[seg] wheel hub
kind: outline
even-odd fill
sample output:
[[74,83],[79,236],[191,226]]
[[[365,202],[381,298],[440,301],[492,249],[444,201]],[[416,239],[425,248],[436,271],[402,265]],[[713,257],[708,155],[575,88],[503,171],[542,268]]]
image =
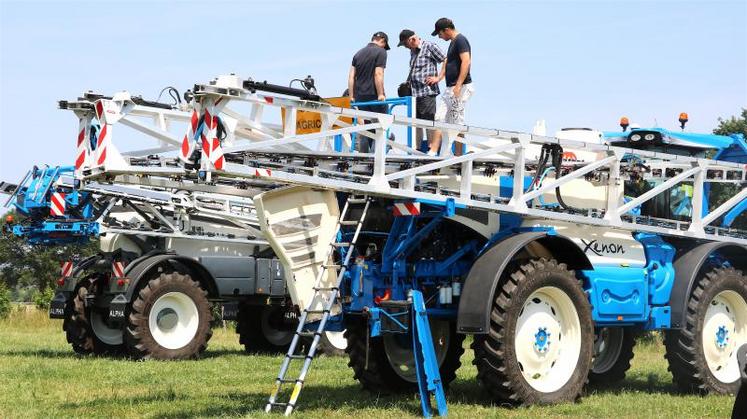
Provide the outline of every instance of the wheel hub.
[[727,326],[721,325],[718,329],[716,333],[716,345],[720,348],[724,349],[728,345],[729,337],[729,332],[726,327]]
[[534,349],[541,353],[545,353],[548,351],[550,344],[549,338],[551,333],[547,332],[547,327],[540,327],[534,336],[535,338]]

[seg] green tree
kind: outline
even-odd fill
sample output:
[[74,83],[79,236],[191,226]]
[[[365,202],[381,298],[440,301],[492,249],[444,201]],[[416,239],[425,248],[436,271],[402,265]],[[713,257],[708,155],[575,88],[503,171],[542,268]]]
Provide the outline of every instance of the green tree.
[[727,119],[720,118],[718,119],[719,123],[718,127],[713,130],[714,134],[723,135],[728,135],[738,133],[742,133],[747,139],[747,109],[742,109],[741,115],[739,117],[733,116]]
[[[718,118],[719,123],[717,128],[712,133],[720,135],[743,134],[747,139],[747,109],[742,109],[741,116],[732,116],[728,119]],[[709,197],[709,209],[713,209],[741,190],[744,185],[739,185],[716,183],[712,183],[711,190]],[[747,230],[747,214],[743,213],[734,220],[731,227],[743,230]]]

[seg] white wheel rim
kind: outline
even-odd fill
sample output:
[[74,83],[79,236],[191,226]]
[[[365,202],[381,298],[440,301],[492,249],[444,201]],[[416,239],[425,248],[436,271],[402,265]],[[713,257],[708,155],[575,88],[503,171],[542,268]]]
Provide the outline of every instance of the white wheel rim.
[[[413,383],[417,383],[417,374],[412,344],[412,334],[403,334],[387,333],[382,336],[387,358],[395,373],[407,382]],[[450,325],[448,321],[430,319],[430,323],[432,337],[436,358],[440,368],[447,354],[450,343]]]
[[92,310],[91,315],[91,326],[94,333],[99,340],[105,344],[114,346],[123,344],[123,330],[116,328],[110,328],[105,322],[102,315]]
[[622,350],[624,331],[622,328],[601,328],[595,336],[594,349],[594,358],[592,362],[592,372],[598,374],[609,371],[616,363],[620,355]]
[[326,330],[325,334],[327,341],[336,349],[341,350],[345,350],[347,347],[347,341],[344,335],[344,331],[337,332],[327,331]]
[[196,335],[199,324],[199,314],[196,305],[190,297],[180,292],[169,292],[158,298],[150,310],[149,319],[149,327],[154,340],[161,346],[168,349],[179,349],[190,343]]
[[724,383],[731,383],[740,379],[740,373],[736,353],[739,346],[747,342],[747,301],[734,291],[722,291],[710,302],[706,311],[702,332],[702,344],[707,365],[715,378]]
[[515,344],[516,356],[523,376],[530,386],[536,390],[545,393],[557,391],[570,380],[576,368],[580,356],[581,346],[581,332],[579,316],[575,307],[569,296],[557,287],[543,287],[533,292],[525,302],[516,324]]

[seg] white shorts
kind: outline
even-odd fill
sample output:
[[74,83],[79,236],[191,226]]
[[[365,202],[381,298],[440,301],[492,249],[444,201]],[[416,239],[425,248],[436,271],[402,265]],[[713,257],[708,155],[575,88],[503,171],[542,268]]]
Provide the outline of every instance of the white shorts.
[[444,93],[439,98],[436,111],[435,118],[436,121],[456,124],[464,124],[465,120],[465,104],[470,99],[474,92],[473,82],[462,86],[460,97],[456,98],[453,93],[453,87],[447,87]]

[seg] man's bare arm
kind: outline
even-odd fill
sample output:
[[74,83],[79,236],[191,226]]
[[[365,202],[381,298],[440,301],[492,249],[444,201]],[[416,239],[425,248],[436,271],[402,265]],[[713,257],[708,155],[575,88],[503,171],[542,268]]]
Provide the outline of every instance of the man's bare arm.
[[376,67],[375,70],[374,80],[378,98],[378,100],[385,100],[384,85],[384,67]]
[[354,99],[354,83],[356,70],[354,66],[351,66],[349,73],[348,84],[348,94],[352,102]]
[[433,77],[433,76],[427,78],[426,80],[426,84],[431,85],[439,83],[443,78],[444,80],[446,67],[447,59],[443,59],[445,60],[441,63],[441,68],[437,76]]

